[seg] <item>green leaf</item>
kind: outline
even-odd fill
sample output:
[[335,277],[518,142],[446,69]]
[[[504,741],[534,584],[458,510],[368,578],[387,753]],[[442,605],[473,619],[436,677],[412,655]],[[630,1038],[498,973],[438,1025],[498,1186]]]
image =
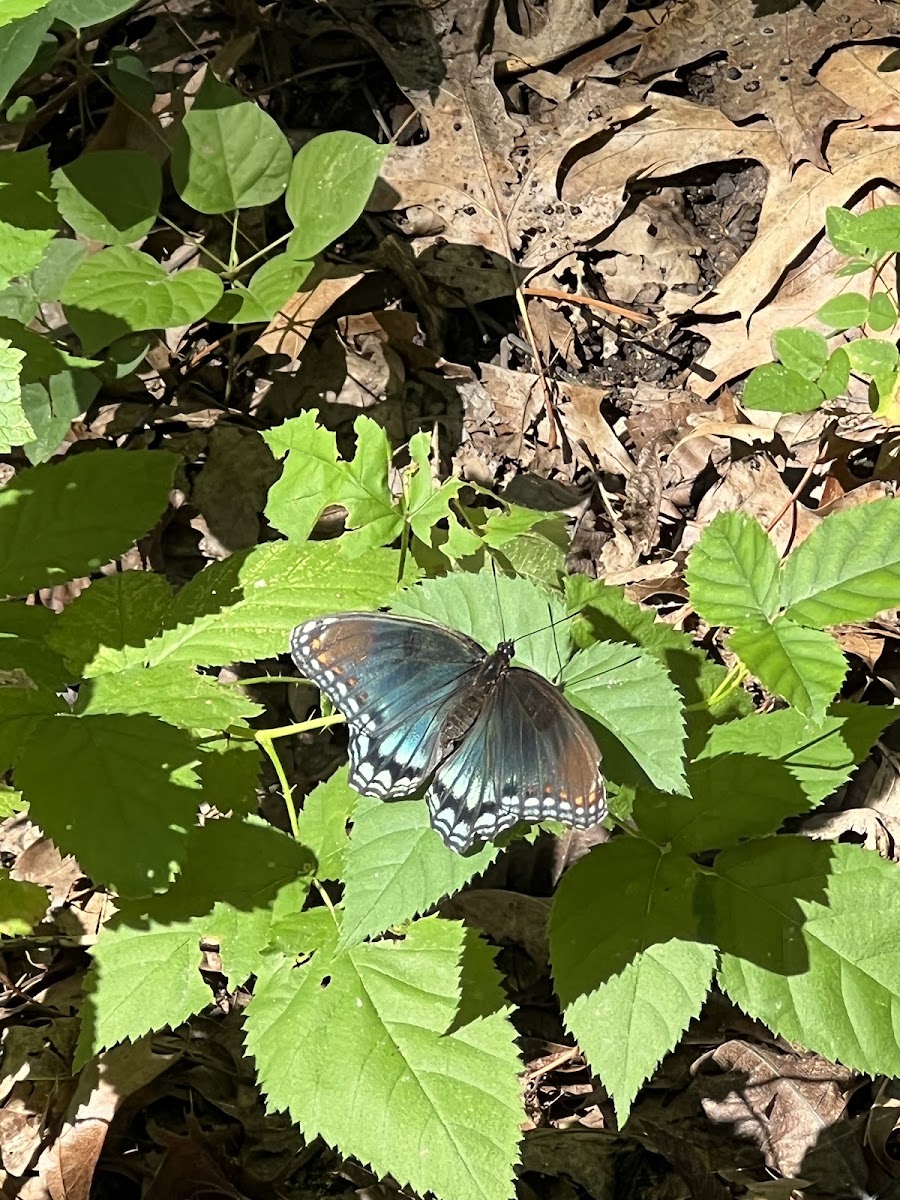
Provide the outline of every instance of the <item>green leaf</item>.
[[340,541],[303,543],[286,542],[265,544],[216,563],[194,577],[176,596],[164,621],[163,631],[145,646],[144,662],[152,666],[164,662],[208,666],[244,661],[248,662],[287,652],[290,631],[303,621],[326,612],[378,608],[396,588],[398,554],[381,548],[348,559]]
[[[522,1111],[513,1030],[503,1009],[461,1025],[454,1023],[460,998],[460,957],[467,937],[463,925],[434,918],[418,922],[403,940],[356,946],[344,952],[321,952],[299,968],[286,958],[260,974],[246,1020],[246,1043],[257,1064],[260,1085],[272,1110],[287,1109],[309,1141],[318,1135],[341,1152],[367,1162],[378,1176],[392,1175],[402,1189],[439,1194],[442,1200],[508,1200],[512,1193]],[[487,956],[487,948],[476,941],[475,952]]]
[[86,153],[53,173],[53,180],[60,214],[76,232],[87,238],[109,245],[130,243],[139,240],[151,229],[157,217],[162,197],[162,174],[159,164],[146,153],[130,150],[106,150]]
[[310,259],[347,231],[361,215],[390,147],[378,145],[363,135],[345,131],[321,134],[305,144],[294,158],[285,199],[288,213],[295,227],[289,246],[290,253],[297,258]]
[[30,933],[43,918],[49,906],[49,898],[46,889],[34,883],[14,880],[9,877],[9,871],[0,870],[0,936],[24,936]]
[[134,52],[125,46],[113,46],[109,53],[107,76],[109,83],[114,90],[131,108],[141,112],[149,112],[154,102],[156,93],[152,75],[148,68]]
[[[556,989],[563,1006],[565,1022],[614,1101],[620,1126],[624,1123],[635,1094],[665,1054],[674,1048],[691,1019],[698,1015],[710,985],[716,960],[714,947],[699,943],[696,912],[698,870],[688,857],[666,853],[639,838],[623,838],[595,848],[564,875],[551,909],[550,932],[551,958]],[[596,922],[585,914],[615,912],[615,919]]]
[[430,435],[424,431],[414,435],[409,444],[410,457],[415,467],[408,484],[405,512],[405,516],[415,536],[428,545],[435,546],[434,530],[438,524],[446,522],[449,532],[447,539],[440,548],[451,558],[464,557],[477,552],[481,546],[481,538],[471,530],[462,525],[451,505],[457,498],[463,484],[461,480],[452,477],[438,487],[432,478],[430,456]]
[[873,295],[870,301],[869,317],[868,322],[870,328],[877,332],[882,332],[892,328],[898,320],[898,313],[896,305],[891,296],[885,292],[878,292]]
[[105,925],[93,949],[76,1064],[117,1043],[167,1026],[175,1027],[212,1002],[212,994],[200,971],[200,941],[217,941],[224,971],[235,988],[260,967],[272,922],[303,907],[313,865],[310,854],[290,837],[257,820],[212,820],[190,832],[183,872],[167,893],[141,900],[121,902],[116,916]]
[[900,353],[892,342],[869,338],[861,338],[844,344],[843,348],[848,357],[852,371],[872,375],[878,375],[893,371],[900,360]]
[[11,279],[26,275],[40,263],[47,247],[55,236],[59,226],[59,219],[52,198],[46,145],[27,151],[0,150],[0,287],[4,287]]
[[17,816],[27,811],[27,805],[21,797],[21,793],[5,785],[0,785],[0,821],[12,816]]
[[729,647],[768,691],[781,697],[811,720],[820,720],[840,688],[847,671],[847,664],[839,647],[832,637],[825,632],[799,625],[785,618],[780,618],[774,622],[751,621],[735,630],[729,640]]
[[28,383],[23,387],[22,402],[26,416],[34,432],[34,440],[28,442],[23,448],[30,462],[35,466],[49,459],[60,446],[73,421],[87,411],[100,389],[100,378],[91,372],[66,370],[51,376],[48,382],[49,390],[40,382]]
[[3,11],[0,14],[0,26],[4,26],[36,12],[47,4],[50,0],[5,0]]
[[859,217],[845,209],[836,206],[826,208],[826,231],[829,239],[836,250],[841,254],[852,255],[863,252],[867,247],[862,236],[858,231]]
[[836,330],[844,330],[863,326],[868,321],[869,311],[869,301],[867,297],[857,293],[845,293],[828,301],[820,307],[816,314],[817,318],[824,324]]
[[[238,92],[217,80],[208,69],[191,109],[185,116],[174,143],[171,162],[173,184],[184,202],[201,213],[213,214],[270,204],[284,193],[291,168],[291,148],[274,119],[255,104],[242,100]],[[295,254],[295,258],[312,256]]]
[[704,531],[691,554],[686,575],[692,604],[703,618],[712,625],[735,626],[749,619],[759,617],[767,619],[777,613],[779,596],[779,559],[771,540],[755,518],[738,512],[724,512],[717,515]]
[[353,945],[426,912],[446,896],[454,893],[487,868],[500,852],[497,846],[488,844],[474,854],[463,857],[446,846],[438,833],[431,828],[426,804],[421,800],[386,802],[359,796],[353,815],[354,824],[344,864],[345,904],[342,939],[342,946]]
[[900,212],[896,211],[896,205],[885,205],[857,215],[853,235],[860,240],[866,249],[873,257],[880,258],[888,254],[900,253]]
[[20,381],[21,363],[24,356],[23,352],[11,346],[6,339],[0,338],[0,453],[6,454],[15,446],[21,446],[33,440],[35,432],[28,421],[22,405],[22,393]]
[[46,36],[56,50],[56,41],[47,34],[54,18],[52,8],[48,5],[31,15],[0,28],[0,101],[4,100],[22,75],[29,69],[39,52]]
[[869,1074],[900,1074],[900,964],[896,936],[900,912],[900,899],[895,866],[874,853],[852,845],[816,843],[802,837],[781,836],[745,844],[721,854],[715,862],[714,908],[717,939],[724,952],[718,979],[731,999],[778,1034],[846,1066]]
[[15,783],[29,804],[34,819],[65,853],[73,853],[86,873],[99,883],[113,885],[121,895],[143,895],[167,885],[172,863],[182,857],[187,830],[193,822],[200,796],[195,771],[198,755],[188,734],[149,716],[70,716],[47,716],[36,724],[16,766]]
[[822,391],[826,400],[833,400],[845,393],[849,384],[850,376],[850,360],[843,348],[839,348],[832,352],[825,369],[816,383]]
[[887,498],[828,516],[788,557],[783,570],[782,602],[788,617],[800,624],[820,628],[845,622],[869,620],[885,609],[896,607],[900,577],[900,500]]
[[773,342],[776,355],[784,366],[798,373],[807,380],[815,381],[824,369],[828,358],[828,349],[826,340],[823,335],[817,332],[800,328],[789,328],[777,331],[774,335]]
[[800,413],[813,410],[822,403],[823,395],[818,386],[798,372],[778,363],[770,363],[754,368],[747,379],[741,400],[745,408],[787,413]]
[[50,611],[41,607],[14,603],[0,604],[0,671],[8,676],[22,670],[27,678],[21,686],[44,688],[52,691],[63,690],[71,680],[60,657],[48,644],[48,636],[55,626],[56,618]]
[[678,792],[685,787],[683,767],[684,733],[681,699],[665,670],[656,659],[637,648],[609,643],[597,643],[575,655],[564,669],[562,677],[566,698],[611,732],[655,785],[664,791]]
[[262,323],[270,321],[286,301],[296,293],[311,271],[313,263],[298,261],[285,253],[274,257],[262,265],[254,274],[246,286],[237,284],[224,294],[209,316],[210,320],[234,324]]
[[172,590],[163,576],[151,572],[125,571],[96,581],[64,608],[48,635],[48,642],[64,656],[74,675],[87,679],[124,670],[143,663],[143,644],[159,632],[164,616],[172,602]]
[[76,30],[82,30],[109,20],[125,12],[132,7],[133,0],[55,0],[54,9],[54,17],[69,24]]
[[343,880],[345,859],[349,844],[348,825],[360,796],[348,783],[348,771],[346,767],[338,770],[332,777],[318,785],[306,798],[298,818],[298,840],[313,851],[318,863],[316,877],[321,880]]
[[62,463],[39,466],[19,474],[0,491],[0,595],[22,595],[41,587],[50,587],[93,572],[130,548],[136,539],[149,531],[165,507],[178,458],[158,451],[132,451],[94,452],[65,458]]
[[127,333],[191,324],[210,312],[222,294],[223,286],[220,278],[203,268],[186,270],[172,275],[148,255],[125,246],[113,246],[88,257],[72,273],[60,298],[86,353],[91,354]]
[[319,426],[317,409],[309,411],[262,435],[276,457],[287,457],[281,477],[271,488],[265,512],[269,521],[289,538],[300,541],[308,537],[322,511],[330,504],[340,504],[348,510],[348,526],[353,532],[343,540],[360,549],[388,544],[400,535],[402,519],[387,483],[391,452],[384,430],[367,416],[359,416],[354,423],[358,446],[353,461],[339,460],[334,433]]
[[85,684],[79,695],[77,711],[82,714],[130,714],[148,713],[168,723],[206,735],[246,724],[246,718],[260,715],[264,710],[262,706],[249,699],[239,688],[218,683],[212,676],[198,674],[192,667],[182,663],[164,664],[153,667],[134,666],[114,674],[106,674]]

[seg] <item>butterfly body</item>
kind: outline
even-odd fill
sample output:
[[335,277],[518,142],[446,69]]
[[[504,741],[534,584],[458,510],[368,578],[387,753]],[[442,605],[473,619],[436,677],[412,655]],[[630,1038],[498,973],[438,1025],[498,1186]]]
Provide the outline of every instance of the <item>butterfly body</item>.
[[424,788],[433,826],[453,849],[463,853],[475,842],[487,840],[522,820],[537,821],[551,817],[583,828],[598,822],[606,812],[597,746],[580,717],[550,682],[527,668],[513,666],[514,643],[504,641],[491,653],[462,633],[426,620],[376,613],[344,613],[317,618],[293,630],[291,653],[301,672],[324,691],[347,720],[350,731],[350,783],[363,794],[388,799],[412,796]]

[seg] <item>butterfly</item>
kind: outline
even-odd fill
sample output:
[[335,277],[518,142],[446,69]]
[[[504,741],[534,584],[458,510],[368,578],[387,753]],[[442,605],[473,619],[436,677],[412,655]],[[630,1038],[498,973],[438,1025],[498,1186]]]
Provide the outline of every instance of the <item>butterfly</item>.
[[325,692],[350,727],[350,784],[362,794],[389,800],[411,796],[424,789],[432,825],[449,847],[461,854],[523,820],[533,822],[551,818],[582,829],[598,823],[607,812],[597,744],[580,716],[551,682],[532,670],[512,665],[514,642],[502,641],[491,654],[469,636],[429,620],[381,613],[348,612],[315,618],[293,630],[291,656],[303,675]]

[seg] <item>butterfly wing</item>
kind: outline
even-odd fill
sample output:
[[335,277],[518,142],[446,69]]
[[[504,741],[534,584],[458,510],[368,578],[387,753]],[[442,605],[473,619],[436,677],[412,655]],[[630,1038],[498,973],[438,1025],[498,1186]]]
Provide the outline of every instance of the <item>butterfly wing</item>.
[[350,732],[350,784],[364,795],[396,798],[413,794],[423,785],[440,753],[440,733],[445,720],[457,706],[460,690],[467,691],[467,678],[485,658],[485,649],[467,636],[425,620],[374,613],[341,613],[314,619],[295,629],[291,641],[291,654],[299,670],[329,696],[336,709],[346,717]]
[[433,825],[450,847],[464,853],[473,843],[492,839],[521,820],[536,822],[552,818],[583,829],[599,822],[606,813],[605,790],[599,770],[600,752],[587,726],[558,690],[542,676],[523,668],[511,668],[499,679],[464,741],[438,768],[426,796]]

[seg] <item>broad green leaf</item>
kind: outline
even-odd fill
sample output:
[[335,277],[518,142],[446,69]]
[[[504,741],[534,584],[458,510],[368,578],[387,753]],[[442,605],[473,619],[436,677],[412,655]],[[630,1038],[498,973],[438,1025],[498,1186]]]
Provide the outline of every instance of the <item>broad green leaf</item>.
[[132,150],[106,150],[86,153],[53,173],[53,182],[61,215],[76,232],[92,240],[110,245],[131,243],[140,239],[151,229],[157,217],[162,196],[162,174],[159,164],[146,153]]
[[359,794],[348,784],[348,772],[346,767],[338,770],[332,777],[316,786],[304,800],[302,811],[298,815],[298,840],[315,854],[318,863],[316,875],[319,880],[337,880],[343,878],[345,858],[349,846],[348,825],[356,805],[360,799]]
[[195,769],[199,756],[188,734],[149,716],[59,716],[44,717],[35,727],[16,766],[15,783],[25,797],[35,820],[64,853],[72,853],[95,882],[114,886],[123,896],[145,895],[168,885],[172,864],[183,856],[187,829],[192,825],[200,796]]
[[497,846],[488,844],[474,854],[462,856],[446,846],[438,833],[431,828],[426,804],[421,800],[385,802],[360,796],[355,807],[349,847],[345,855],[343,879],[345,883],[342,946],[353,945],[426,912],[446,896],[454,893],[487,868],[500,852]]
[[[665,1055],[674,1048],[691,1019],[698,1015],[710,985],[716,960],[714,947],[699,943],[696,912],[698,871],[691,860],[679,854],[668,854],[639,838],[623,838],[596,848],[565,874],[552,905],[550,924],[551,960],[556,989],[563,1006],[565,1022],[613,1099],[620,1126],[624,1122],[637,1091]],[[609,919],[591,920],[591,914],[616,914]]]
[[76,30],[82,30],[109,20],[127,11],[133,4],[133,0],[55,0],[54,9],[54,17],[69,24]]
[[131,108],[141,112],[148,112],[152,107],[156,93],[153,77],[146,65],[134,51],[125,46],[113,46],[109,54],[107,72],[107,79],[112,88]]
[[135,450],[91,453],[68,457],[61,463],[35,467],[18,475],[0,491],[0,595],[22,595],[38,588],[57,585],[94,571],[131,547],[136,539],[149,531],[165,507],[177,460],[175,456],[156,451]]
[[21,364],[24,355],[22,351],[12,347],[6,339],[0,338],[0,453],[7,454],[13,446],[18,447],[32,441],[35,435],[22,406],[22,392],[20,380]]
[[627,751],[654,785],[664,791],[680,792],[685,784],[683,767],[684,733],[681,698],[664,668],[657,659],[637,648],[609,643],[597,643],[573,656],[562,672],[565,696],[577,707],[609,730]]
[[[440,1196],[442,1200],[509,1200],[523,1115],[517,1077],[520,1066],[513,1042],[515,1034],[504,1009],[461,1023],[456,1019],[460,998],[460,959],[467,937],[463,925],[434,918],[417,922],[403,940],[355,946],[346,951],[320,952],[299,968],[292,959],[278,960],[260,974],[246,1020],[247,1049],[256,1059],[260,1086],[272,1110],[288,1110],[308,1141],[316,1137],[369,1165],[379,1177],[391,1174],[401,1188]],[[473,951],[485,957],[490,951],[476,940]]]
[[815,382],[824,369],[828,358],[828,348],[826,340],[823,335],[815,331],[799,328],[790,328],[777,331],[772,338],[776,355],[784,366],[798,373],[808,380]]
[[778,363],[770,363],[754,368],[747,379],[741,399],[742,403],[746,408],[785,413],[801,413],[815,409],[823,402],[823,393],[819,387],[798,372]]
[[515,574],[540,585],[556,588],[565,573],[565,551],[560,542],[558,522],[552,518],[504,543],[500,552]]
[[788,816],[808,811],[838,790],[868,753],[881,731],[896,719],[893,708],[837,703],[822,722],[811,723],[794,708],[754,715],[713,727],[702,751],[686,770],[690,794],[676,797],[642,789],[635,799],[633,816],[641,831],[658,844],[669,844],[685,853],[725,847],[750,837],[774,833]]
[[879,259],[886,254],[900,253],[900,211],[896,205],[891,204],[879,207],[858,215],[853,232],[855,237],[860,239],[866,250]]
[[826,231],[829,239],[836,250],[841,254],[852,255],[862,252],[867,248],[863,236],[858,231],[859,217],[845,209],[836,206],[826,208]]
[[56,623],[56,617],[48,609],[17,603],[2,603],[0,607],[0,677],[3,681],[0,686],[10,686],[10,680],[17,672],[25,672],[22,686],[44,688],[53,691],[62,690],[68,685],[71,677],[60,656],[48,645],[48,638]]
[[260,715],[265,709],[250,699],[239,688],[221,684],[209,675],[201,675],[185,663],[164,664],[154,667],[132,666],[120,672],[102,675],[84,685],[79,695],[77,711],[82,714],[120,713],[127,714],[149,713],[173,725],[206,734],[245,724],[246,719]]
[[844,330],[863,326],[867,322],[869,314],[869,298],[857,293],[844,293],[828,301],[818,309],[816,316],[822,323],[836,330]]
[[49,688],[35,688],[32,682],[15,670],[6,672],[4,684],[0,689],[0,771],[7,772],[21,758],[28,741],[45,717],[68,710],[68,704]]
[[208,666],[247,661],[286,653],[291,629],[306,620],[327,612],[378,608],[394,592],[397,579],[398,553],[380,548],[349,559],[343,552],[341,541],[298,543],[291,542],[267,543],[247,552],[237,553],[199,573],[177,594],[165,618],[162,632],[145,646],[144,661],[151,666],[164,662]]
[[18,80],[32,65],[46,38],[56,49],[56,40],[47,33],[54,19],[51,5],[46,5],[31,15],[12,22],[0,28],[0,102],[4,101]]
[[771,540],[755,518],[738,512],[724,512],[717,515],[704,531],[691,553],[686,574],[692,604],[701,616],[712,625],[736,626],[752,618],[769,618],[777,612],[779,597],[779,559]]
[[183,871],[166,894],[119,903],[119,912],[103,929],[94,948],[76,1062],[81,1063],[104,1048],[167,1026],[175,1027],[213,1001],[212,993],[200,973],[200,940],[217,941],[224,971],[235,988],[259,968],[273,921],[302,908],[313,865],[310,854],[288,836],[255,819],[247,821],[214,819],[190,831]]
[[70,276],[60,298],[86,353],[92,353],[130,332],[191,324],[210,312],[222,294],[223,286],[219,278],[202,267],[171,274],[150,256],[126,246],[112,246],[85,259]]
[[29,934],[43,918],[49,905],[49,897],[45,888],[34,883],[10,879],[8,870],[0,870],[0,936],[23,936]]
[[297,260],[285,253],[274,257],[260,267],[254,274],[246,286],[237,284],[223,294],[219,302],[209,315],[211,320],[234,324],[261,323],[270,321],[286,301],[298,291],[312,269],[312,263]]
[[900,586],[900,501],[888,498],[830,515],[788,558],[783,571],[782,601],[788,617],[801,624],[820,628],[844,622],[869,620],[883,610],[896,607]]
[[852,1069],[872,1074],[900,1075],[900,956],[896,936],[900,912],[897,866],[858,846],[816,843],[802,837],[781,836],[748,843],[722,853],[715,862],[714,910],[717,941],[724,952],[718,979],[731,1000],[779,1034]]
[[898,313],[896,305],[891,296],[885,292],[878,292],[873,295],[870,302],[868,325],[877,332],[882,332],[892,328],[898,320]]
[[225,735],[214,739],[204,738],[198,772],[203,791],[203,800],[216,807],[218,813],[230,813],[240,816],[254,815],[259,809],[257,790],[263,752],[255,741],[238,739]]
[[0,26],[5,26],[22,18],[29,16],[45,6],[50,0],[5,0],[3,8],[0,12]]
[[[172,178],[176,190],[187,205],[202,213],[213,214],[270,204],[284,193],[291,168],[291,148],[274,119],[255,104],[244,100],[236,90],[218,81],[209,68],[192,107],[185,117],[174,143],[171,162]],[[311,256],[296,254],[295,258]]]
[[850,361],[844,349],[839,347],[831,354],[825,369],[817,381],[817,385],[822,391],[826,400],[832,400],[844,394],[849,384],[850,374]]
[[50,376],[47,387],[37,381],[23,386],[22,403],[28,421],[34,432],[34,438],[22,447],[33,466],[49,460],[60,446],[73,421],[87,411],[100,389],[100,378],[91,372],[67,370]]
[[100,365],[98,361],[70,355],[43,335],[27,329],[18,321],[0,317],[0,336],[9,340],[12,345],[25,352],[21,376],[23,384],[39,380],[47,380],[52,376],[70,369],[92,368]]
[[46,145],[27,151],[0,150],[0,287],[4,287],[11,279],[26,275],[40,263],[47,247],[55,236],[59,226],[59,220],[52,197]]
[[361,215],[390,147],[378,145],[363,135],[346,131],[321,134],[305,144],[294,158],[285,199],[288,213],[296,228],[288,247],[295,258],[311,259],[349,229]]
[[848,357],[852,371],[870,375],[878,375],[887,373],[896,369],[900,355],[897,348],[892,342],[871,338],[862,338],[846,343],[842,348]]
[[839,647],[830,635],[822,631],[799,625],[784,617],[770,624],[763,621],[751,621],[735,630],[729,640],[729,647],[768,691],[783,698],[805,716],[813,720],[820,720],[840,688],[847,671],[847,664]]
[[318,410],[309,411],[262,435],[276,457],[287,456],[281,477],[271,488],[265,512],[269,521],[289,538],[298,541],[308,537],[322,511],[330,504],[340,504],[348,510],[348,526],[353,532],[343,540],[360,549],[388,544],[400,535],[403,520],[387,483],[391,452],[384,430],[370,418],[362,415],[356,419],[357,448],[353,461],[343,461],[338,456],[335,434],[317,424]]

